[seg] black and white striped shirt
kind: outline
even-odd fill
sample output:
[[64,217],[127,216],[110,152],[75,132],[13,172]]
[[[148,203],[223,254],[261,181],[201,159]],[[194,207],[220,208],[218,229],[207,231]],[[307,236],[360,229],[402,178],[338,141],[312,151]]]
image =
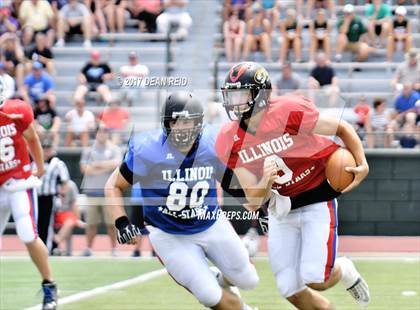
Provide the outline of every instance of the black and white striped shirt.
[[41,177],[42,184],[38,191],[38,196],[42,196],[57,195],[57,185],[67,182],[70,178],[68,169],[65,163],[57,157],[52,157],[52,158],[44,162],[45,170],[45,174]]

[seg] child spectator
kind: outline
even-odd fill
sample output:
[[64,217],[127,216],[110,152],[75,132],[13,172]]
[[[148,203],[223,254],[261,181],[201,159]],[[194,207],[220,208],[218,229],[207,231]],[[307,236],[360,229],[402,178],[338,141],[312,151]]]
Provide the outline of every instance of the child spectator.
[[409,20],[405,17],[407,12],[406,8],[402,6],[398,6],[395,11],[396,16],[392,23],[390,34],[388,38],[387,55],[387,60],[392,63],[394,53],[398,46],[401,45],[403,46],[403,50],[407,53],[410,49],[412,45],[412,26]]
[[241,52],[244,40],[245,34],[245,29],[246,25],[245,22],[239,19],[237,14],[232,13],[227,21],[224,22],[223,28],[225,49],[226,57],[228,62],[236,62],[240,60],[241,56]]
[[358,129],[363,129],[365,125],[365,122],[366,118],[370,111],[370,107],[369,104],[366,99],[365,95],[361,95],[359,99],[359,102],[355,105],[354,110],[358,117],[359,118],[357,122]]
[[285,20],[280,22],[280,30],[282,37],[281,45],[280,50],[280,63],[285,63],[289,49],[293,49],[295,57],[295,62],[302,62],[302,55],[301,57],[302,49],[302,40],[301,36],[302,32],[302,27],[301,23],[297,20],[296,10],[289,8],[286,12],[286,16]]

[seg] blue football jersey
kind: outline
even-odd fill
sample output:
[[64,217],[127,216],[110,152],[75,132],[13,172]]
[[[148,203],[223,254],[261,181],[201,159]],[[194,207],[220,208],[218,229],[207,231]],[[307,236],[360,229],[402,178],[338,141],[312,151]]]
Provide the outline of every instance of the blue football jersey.
[[206,125],[199,140],[198,147],[187,155],[180,152],[168,141],[162,129],[136,134],[130,140],[128,150],[124,160],[127,167],[133,174],[135,182],[140,182],[140,193],[144,208],[145,221],[149,224],[172,234],[193,234],[206,230],[217,220],[213,215],[218,212],[216,181],[225,172],[225,167],[219,160],[215,152],[215,143],[217,132],[215,128]]

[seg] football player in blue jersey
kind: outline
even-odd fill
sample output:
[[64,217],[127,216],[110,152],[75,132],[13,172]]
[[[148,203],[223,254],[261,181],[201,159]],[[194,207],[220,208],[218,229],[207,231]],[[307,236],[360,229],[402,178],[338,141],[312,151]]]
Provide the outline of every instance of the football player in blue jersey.
[[[137,183],[141,185],[145,222],[150,233],[149,238],[157,254],[174,280],[193,294],[201,304],[212,309],[221,310],[249,310],[253,309],[242,301],[239,296],[233,293],[232,285],[243,289],[253,289],[258,283],[259,279],[255,268],[250,261],[247,252],[240,239],[223,213],[218,212],[216,181],[220,181],[224,189],[235,196],[246,197],[241,189],[232,189],[230,185],[233,174],[217,158],[214,145],[217,132],[210,127],[203,125],[203,109],[198,99],[190,93],[181,91],[173,93],[167,98],[162,111],[162,128],[154,131],[136,134],[130,139],[127,153],[122,164],[111,176],[106,185],[105,191],[109,204],[109,213],[115,220],[119,242],[132,244],[141,232],[139,228],[130,222],[124,210],[122,195],[123,191]],[[208,259],[219,269],[209,268]]]

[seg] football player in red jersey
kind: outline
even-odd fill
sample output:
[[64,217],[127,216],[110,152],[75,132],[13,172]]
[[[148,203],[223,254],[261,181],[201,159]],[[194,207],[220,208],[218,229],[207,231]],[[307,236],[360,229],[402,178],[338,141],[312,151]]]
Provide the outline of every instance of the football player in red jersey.
[[[48,250],[44,243],[38,238],[36,225],[37,221],[37,199],[35,187],[41,184],[37,176],[43,175],[44,169],[42,149],[33,124],[33,113],[30,105],[20,100],[4,100],[3,94],[6,86],[0,77],[0,236],[3,232],[12,212],[18,236],[25,244],[32,260],[43,278],[42,287],[44,293],[43,310],[56,309],[57,301],[57,289],[52,277],[52,273],[48,259]],[[27,147],[37,167],[36,177],[32,175],[30,160]]]
[[229,116],[233,121],[225,125],[219,133],[216,144],[217,155],[235,172],[251,205],[260,206],[269,199],[269,220],[268,248],[270,263],[281,295],[299,309],[334,310],[333,304],[317,292],[328,289],[340,281],[359,304],[366,307],[370,299],[368,286],[349,259],[343,257],[335,259],[337,244],[337,228],[336,197],[341,194],[334,191],[326,180],[325,167],[328,158],[339,146],[326,136],[338,136],[356,159],[357,167],[346,167],[347,171],[354,173],[354,181],[342,192],[348,192],[354,188],[367,176],[369,169],[360,140],[351,125],[344,121],[331,117],[320,115],[314,104],[302,96],[288,95],[271,98],[271,83],[267,70],[257,63],[245,62],[233,66],[227,75],[223,88],[224,106]]

